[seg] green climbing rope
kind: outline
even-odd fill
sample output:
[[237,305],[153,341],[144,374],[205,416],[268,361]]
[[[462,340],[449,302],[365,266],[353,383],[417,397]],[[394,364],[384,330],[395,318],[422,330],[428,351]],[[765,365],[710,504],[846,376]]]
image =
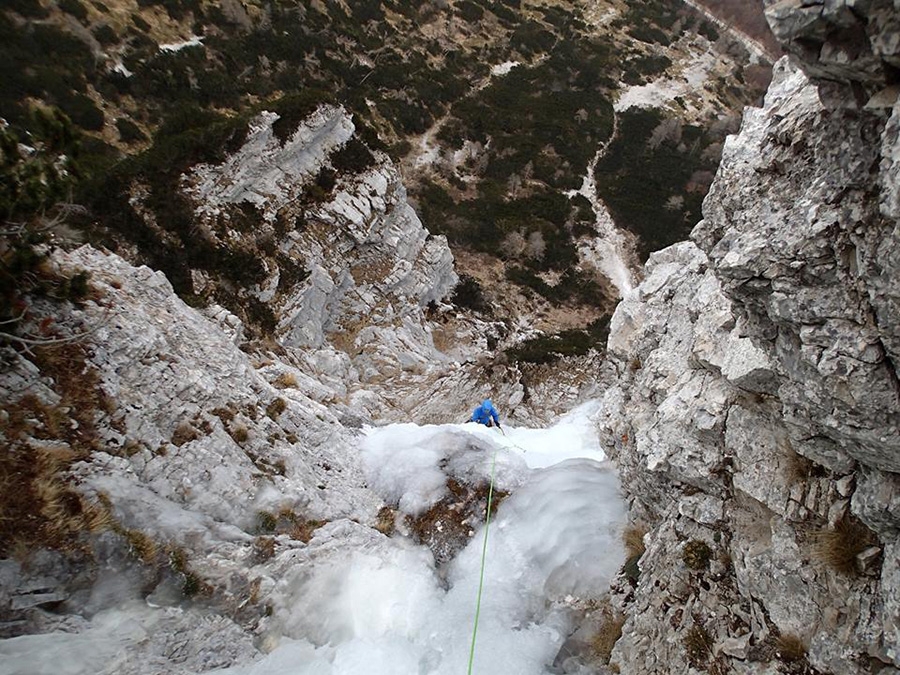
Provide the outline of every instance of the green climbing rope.
[[496,450],[492,459],[491,468],[491,472],[486,514],[481,562],[480,575],[471,645],[467,673],[471,675],[474,659],[475,644],[477,633],[482,595],[486,557],[486,552],[491,512],[493,488],[494,486],[494,474],[496,459]]

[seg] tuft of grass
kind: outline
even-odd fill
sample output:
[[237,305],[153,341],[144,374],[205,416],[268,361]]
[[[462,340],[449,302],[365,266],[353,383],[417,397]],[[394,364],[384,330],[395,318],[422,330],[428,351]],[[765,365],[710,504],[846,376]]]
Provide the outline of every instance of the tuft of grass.
[[[70,553],[85,550],[86,535],[109,527],[111,517],[105,503],[92,501],[72,487],[68,469],[74,463],[88,458],[96,442],[92,427],[93,417],[88,410],[77,412],[67,406],[46,404],[35,396],[26,396],[4,408],[4,423],[0,428],[0,437],[4,450],[0,454],[0,488],[4,496],[0,503],[0,558],[16,550],[26,551],[44,547]],[[63,402],[81,397],[74,395],[68,399],[64,388]],[[86,420],[82,428],[77,420]]]
[[631,557],[635,556],[639,557],[645,552],[644,537],[647,533],[647,527],[640,523],[633,523],[624,529],[622,537],[628,556]]
[[245,426],[241,425],[231,429],[227,429],[232,438],[236,443],[241,444],[247,441],[249,434],[248,430]]
[[230,408],[226,408],[220,407],[213,410],[212,414],[216,416],[221,420],[223,424],[226,424],[234,419],[235,415],[235,411]]
[[210,595],[214,590],[212,586],[206,582],[194,571],[190,567],[187,553],[183,548],[172,545],[167,548],[168,567],[171,571],[181,577],[182,584],[181,591],[185,598],[193,598],[199,595]]
[[391,536],[395,530],[396,526],[396,510],[388,506],[384,506],[379,511],[376,518],[375,529],[387,536]]
[[712,555],[712,552],[709,546],[701,540],[691,540],[685,546],[682,552],[682,558],[686,566],[691,569],[698,571],[708,569]]
[[199,432],[187,421],[182,421],[175,430],[171,439],[171,443],[177,447],[180,447],[189,442],[199,438]]
[[258,511],[256,519],[256,531],[261,534],[286,534],[292,538],[303,542],[308,543],[316,530],[324,525],[328,521],[310,519],[296,513],[288,507],[284,507],[276,513],[265,511]]
[[292,538],[307,543],[310,541],[315,531],[326,523],[326,521],[305,518],[288,508],[282,508],[277,515],[278,523],[276,530],[285,532]]
[[712,641],[707,631],[700,625],[694,624],[687,632],[683,639],[683,644],[689,664],[699,670],[705,669],[712,652]]
[[805,660],[807,656],[807,648],[802,639],[798,636],[786,633],[781,635],[776,639],[775,646],[777,656],[786,662],[792,663]]
[[607,601],[600,609],[602,615],[600,626],[596,634],[591,638],[591,651],[596,658],[604,664],[608,664],[613,649],[616,643],[621,636],[625,621],[625,617],[614,610]]
[[254,540],[253,547],[253,561],[257,563],[265,562],[275,556],[275,541],[274,537],[268,536],[259,536]]
[[877,539],[874,533],[855,517],[847,516],[835,524],[833,528],[820,531],[813,536],[813,552],[816,557],[838,573],[848,576],[857,576],[860,572],[857,556],[871,546],[877,544]]
[[134,529],[127,529],[122,533],[128,544],[130,552],[136,557],[146,564],[152,564],[156,561],[160,548],[156,541],[144,532]]
[[287,409],[287,405],[284,399],[280,397],[278,397],[268,404],[266,411],[267,416],[274,421]]
[[188,563],[187,554],[181,547],[173,546],[168,549],[168,565],[175,573],[185,573],[188,568]]
[[280,388],[295,388],[298,384],[295,374],[288,372],[283,372],[275,379],[274,385]]
[[259,533],[271,533],[275,532],[277,521],[277,517],[273,513],[266,511],[258,511],[256,515],[256,528]]

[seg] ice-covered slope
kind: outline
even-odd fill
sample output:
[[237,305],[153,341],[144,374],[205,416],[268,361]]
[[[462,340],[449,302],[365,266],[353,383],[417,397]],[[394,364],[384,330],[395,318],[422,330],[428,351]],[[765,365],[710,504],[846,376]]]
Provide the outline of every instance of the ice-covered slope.
[[[543,674],[571,628],[572,609],[577,603],[600,596],[622,563],[621,526],[625,516],[617,479],[599,447],[591,418],[597,406],[581,407],[548,430],[509,428],[501,432],[471,425],[418,426],[407,423],[367,429],[346,446],[348,458],[359,455],[369,483],[379,497],[399,506],[399,531],[392,538],[360,522],[340,517],[318,529],[307,545],[288,545],[280,536],[276,556],[255,570],[269,572],[262,591],[271,610],[257,625],[255,643],[270,654],[254,653],[251,636],[223,617],[205,616],[189,606],[156,607],[165,601],[118,603],[61,631],[0,641],[3,673],[58,673],[61,650],[66,654],[66,673],[202,672],[221,663],[248,661],[225,672],[233,674],[328,673],[455,673],[464,670],[469,654],[481,565],[483,530],[477,518],[470,521],[469,543],[447,567],[438,571],[429,549],[403,536],[403,514],[415,516],[441,498],[448,480],[474,485],[487,483],[495,463],[498,496],[507,492],[490,527],[474,670]],[[229,555],[235,564],[242,558],[234,549]],[[181,645],[173,659],[172,640]]]

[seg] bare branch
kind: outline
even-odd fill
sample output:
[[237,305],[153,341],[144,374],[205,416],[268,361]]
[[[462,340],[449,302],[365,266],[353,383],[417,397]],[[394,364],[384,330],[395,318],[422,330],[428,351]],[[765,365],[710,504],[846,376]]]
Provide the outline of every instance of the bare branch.
[[29,334],[25,336],[8,333],[0,331],[0,339],[5,339],[20,344],[30,353],[27,346],[48,346],[76,342],[84,339],[107,325],[113,316],[108,314],[102,322],[91,328],[75,335],[56,338],[43,338]]
[[21,314],[17,317],[11,319],[0,321],[0,325],[3,325],[15,323],[21,320],[25,315],[25,310],[23,310]]

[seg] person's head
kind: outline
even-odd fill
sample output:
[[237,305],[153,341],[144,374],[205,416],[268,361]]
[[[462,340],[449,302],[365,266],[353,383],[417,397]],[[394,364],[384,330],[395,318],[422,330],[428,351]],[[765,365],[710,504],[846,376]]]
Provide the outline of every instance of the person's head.
[[482,404],[482,408],[486,410],[489,410],[493,408],[492,401],[489,399],[485,399]]

